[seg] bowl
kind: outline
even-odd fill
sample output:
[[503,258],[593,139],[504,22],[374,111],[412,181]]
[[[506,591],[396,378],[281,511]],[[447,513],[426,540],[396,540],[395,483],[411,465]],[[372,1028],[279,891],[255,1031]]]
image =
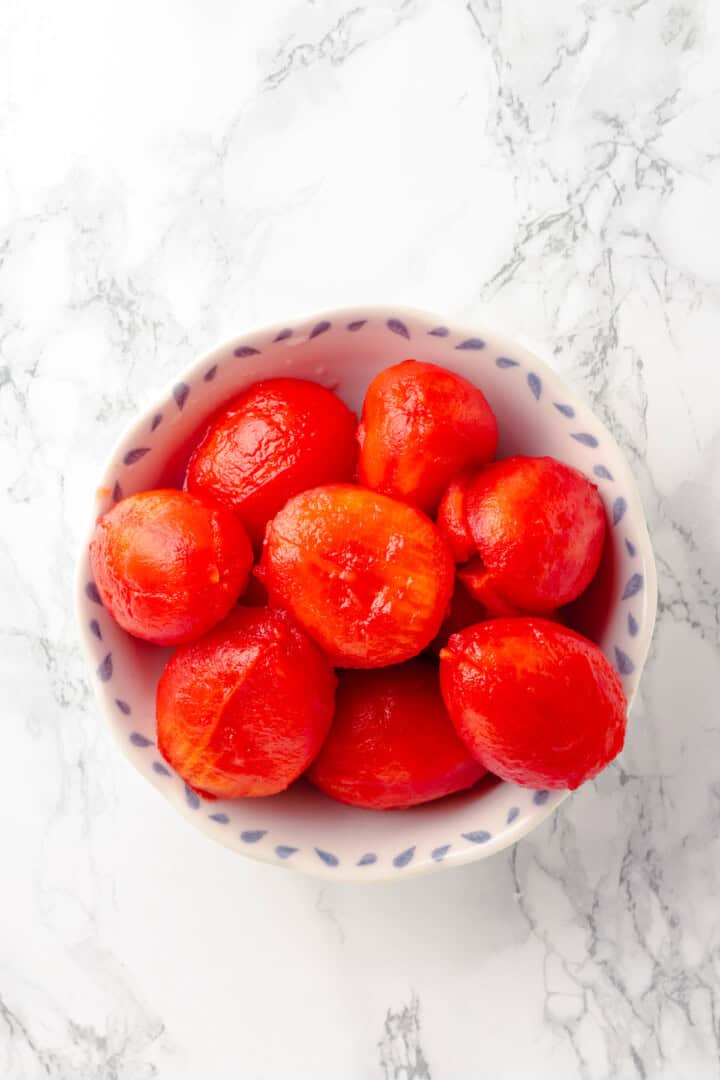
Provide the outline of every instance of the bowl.
[[178,374],[177,380],[124,431],[102,470],[94,496],[92,521],[77,562],[76,607],[81,639],[103,715],[129,761],[155,789],[198,829],[242,855],[320,876],[363,881],[405,877],[488,857],[516,842],[552,813],[569,794],[564,791],[530,790],[489,777],[467,792],[414,808],[384,812],[360,810],[334,802],[301,780],[283,794],[257,799],[207,802],[186,786],[161,757],[155,742],[154,702],[157,680],[170,651],[135,640],[120,629],[103,607],[90,572],[88,546],[95,520],[122,496],[171,483],[180,486],[189,450],[213,413],[229,399],[262,377],[292,376],[314,380],[335,391],[358,412],[369,381],[379,370],[409,357],[440,364],[472,380],[483,390],[499,420],[499,454],[551,455],[580,470],[598,486],[608,514],[609,530],[605,556],[596,581],[574,607],[572,623],[595,640],[617,670],[631,705],[650,645],[656,610],[656,568],[642,507],[630,469],[611,434],[550,368],[517,343],[484,329],[469,329],[423,312],[399,308],[368,307],[330,311],[253,331],[219,346]]

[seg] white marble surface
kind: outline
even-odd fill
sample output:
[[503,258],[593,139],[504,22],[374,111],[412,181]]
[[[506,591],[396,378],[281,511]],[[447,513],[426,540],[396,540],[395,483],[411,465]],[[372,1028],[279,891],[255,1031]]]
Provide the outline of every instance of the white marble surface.
[[[720,1050],[720,6],[713,0],[377,0],[123,0],[2,0],[0,20],[0,672],[3,689],[0,966],[0,1075],[7,1080],[123,1080],[219,1078],[343,1080],[718,1079]],[[70,598],[73,561],[98,463],[139,402],[199,350],[255,322],[349,302],[396,301],[503,328],[552,361],[611,424],[633,461],[653,530],[661,581],[660,615],[651,658],[623,757],[517,848],[483,864],[406,883],[372,887],[328,886],[239,859],[186,827],[129,768],[102,728],[78,654]]]

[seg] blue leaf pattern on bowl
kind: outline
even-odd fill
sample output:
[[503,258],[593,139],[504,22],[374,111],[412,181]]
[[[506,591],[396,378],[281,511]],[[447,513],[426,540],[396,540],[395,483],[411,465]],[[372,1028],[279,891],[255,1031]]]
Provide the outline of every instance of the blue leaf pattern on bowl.
[[572,433],[572,438],[578,442],[590,448],[595,448],[599,445],[598,440],[595,436],[587,432],[580,432],[576,433]]
[[467,833],[463,833],[462,836],[473,843],[482,844],[488,842],[491,838],[491,833],[484,830],[475,830]]
[[189,395],[190,391],[190,387],[185,382],[181,382],[173,387],[173,396],[179,410],[182,411]]
[[90,581],[85,585],[85,594],[92,602],[97,604],[102,605],[102,601],[98,590],[94,582]]
[[626,653],[617,646],[614,648],[617,668],[620,674],[627,675],[631,674],[634,670],[634,663]]
[[315,847],[315,851],[319,858],[327,865],[333,867],[337,866],[339,864],[339,860],[337,856],[325,850]]
[[112,677],[113,672],[112,655],[111,653],[107,653],[100,663],[97,669],[97,675],[100,680],[107,683]]
[[266,834],[268,830],[258,829],[253,830],[245,830],[240,833],[240,837],[243,842],[252,844],[261,840]]
[[393,864],[396,868],[400,868],[404,867],[410,863],[415,853],[415,846],[413,846],[396,855],[392,860]]
[[643,589],[643,576],[639,573],[634,573],[628,580],[623,591],[621,599],[624,600],[628,599],[638,594]]
[[184,787],[186,802],[192,809],[197,810],[200,805],[200,799],[196,792],[191,789],[186,783]]
[[542,392],[542,382],[537,374],[530,372],[527,377],[527,381],[531,391],[536,400],[539,400]]
[[148,447],[139,447],[130,450],[124,455],[123,462],[127,467],[134,464],[140,460],[149,452],[150,448]]
[[404,322],[396,318],[392,318],[387,321],[387,326],[392,332],[401,336],[409,340],[410,335],[407,327]]
[[612,511],[612,521],[614,527],[622,520],[627,508],[627,503],[624,497],[620,496],[614,500]]
[[146,748],[155,744],[151,740],[141,733],[137,732],[133,732],[130,736],[130,742],[135,746],[139,748]]

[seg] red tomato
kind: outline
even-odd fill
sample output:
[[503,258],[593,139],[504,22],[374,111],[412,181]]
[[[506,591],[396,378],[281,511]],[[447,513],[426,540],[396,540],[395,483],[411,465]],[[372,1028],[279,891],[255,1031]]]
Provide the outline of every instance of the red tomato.
[[475,474],[473,470],[465,469],[453,479],[446,489],[439,506],[437,516],[437,527],[451,550],[456,563],[461,564],[471,559],[476,553],[476,546],[467,524],[465,503],[467,486]]
[[355,416],[334,393],[313,382],[289,378],[278,378],[257,383],[238,397],[213,423],[195,450],[188,464],[186,486],[189,491],[205,494],[237,514],[257,546],[261,543],[266,524],[292,495],[321,484],[353,479],[357,457]]
[[158,685],[156,710],[159,751],[190,787],[205,795],[220,798],[270,795],[283,790],[308,767],[326,736],[332,719],[335,678],[328,661],[285,612],[237,607],[225,622],[195,643],[178,649],[167,665]]
[[450,554],[432,522],[411,506],[360,487],[340,484],[316,488],[292,498],[268,526],[260,568],[272,606],[284,606],[338,665],[348,667],[379,667],[406,660],[420,652],[435,636],[445,615],[452,592],[454,569]]
[[472,626],[452,636],[441,654],[441,685],[445,704],[459,734],[474,757],[496,775],[525,786],[541,788],[575,788],[605,767],[622,750],[626,725],[626,703],[619,678],[597,645],[563,626],[538,618],[507,618]]
[[595,486],[575,469],[549,457],[533,458],[517,456],[486,466],[468,483],[465,501],[467,523],[492,587],[510,607],[528,613],[546,613],[575,599],[589,585],[599,566],[606,534],[606,519],[602,502]]
[[436,666],[426,661],[414,660],[400,666],[365,672],[342,672],[338,686],[335,717],[330,734],[308,773],[309,779],[326,794],[344,803],[376,810],[405,807],[429,801],[471,786],[486,772],[470,755],[456,733],[444,707],[440,691]]
[[247,585],[252,561],[251,545],[244,529],[234,515],[199,498],[174,489],[159,489],[129,496],[118,503],[98,521],[90,547],[91,569],[102,601],[119,625],[131,635],[163,646],[187,642],[203,634],[227,614]]
[[365,398],[358,435],[360,446],[359,481],[371,488],[413,504],[429,513],[435,510],[446,487],[464,466],[478,466],[492,460],[497,446],[497,421],[482,392],[461,376],[430,363],[408,360],[383,370],[371,383]]

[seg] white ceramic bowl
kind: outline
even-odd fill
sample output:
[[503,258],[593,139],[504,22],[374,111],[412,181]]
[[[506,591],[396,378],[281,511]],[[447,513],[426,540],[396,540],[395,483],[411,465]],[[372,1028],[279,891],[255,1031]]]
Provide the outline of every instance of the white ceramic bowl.
[[[357,411],[369,381],[379,370],[409,357],[436,362],[474,381],[485,393],[500,422],[500,453],[549,454],[581,470],[599,486],[610,520],[608,547],[598,586],[605,600],[587,628],[620,674],[628,700],[632,702],[649,647],[656,611],[656,569],[642,508],[631,472],[611,434],[546,365],[520,346],[489,331],[463,328],[416,310],[371,307],[334,311],[253,331],[215,349],[179,374],[176,382],[123,433],[99,477],[92,522],[122,496],[172,482],[180,483],[186,450],[211,412],[258,379],[286,375],[311,379],[333,389]],[[105,718],[130,762],[181,814],[208,835],[243,855],[325,877],[366,881],[402,877],[486,857],[517,841],[556,809],[568,793],[529,790],[493,779],[484,781],[471,791],[405,811],[375,812],[346,807],[327,798],[302,781],[280,796],[232,801],[203,801],[160,758],[155,742],[154,706],[156,682],[169,652],[135,640],[118,628],[104,609],[91,578],[86,541],[79,556],[76,607],[83,646]]]

